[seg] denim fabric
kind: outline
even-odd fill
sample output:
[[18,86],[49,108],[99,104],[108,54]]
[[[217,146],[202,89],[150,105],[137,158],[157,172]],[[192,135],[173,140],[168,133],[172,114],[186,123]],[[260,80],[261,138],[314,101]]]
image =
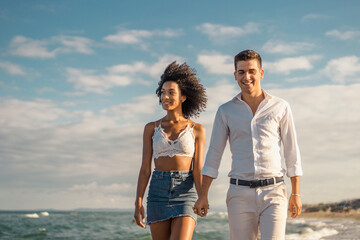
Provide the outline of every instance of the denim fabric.
[[196,222],[196,213],[195,215],[192,209],[197,198],[197,194],[194,185],[192,171],[162,171],[154,170],[152,176],[150,183],[147,200],[147,224],[149,224],[169,219],[184,216],[192,217]]

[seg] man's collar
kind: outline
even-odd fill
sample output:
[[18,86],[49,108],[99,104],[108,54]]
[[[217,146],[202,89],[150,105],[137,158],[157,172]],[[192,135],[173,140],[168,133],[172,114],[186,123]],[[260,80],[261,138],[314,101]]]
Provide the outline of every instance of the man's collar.
[[[267,99],[271,99],[274,97],[268,93],[263,89],[262,88],[263,95],[264,93],[264,98]],[[242,97],[242,92],[241,92],[235,96],[234,99],[236,98],[241,101],[243,101],[241,95]]]

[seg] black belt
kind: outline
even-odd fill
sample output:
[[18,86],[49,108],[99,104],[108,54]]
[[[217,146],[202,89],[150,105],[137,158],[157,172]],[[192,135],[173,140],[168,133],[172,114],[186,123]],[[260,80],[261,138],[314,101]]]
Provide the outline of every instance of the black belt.
[[[282,182],[284,181],[283,177],[274,177],[276,178],[272,178],[261,180],[256,180],[248,181],[239,179],[231,178],[230,181],[231,184],[237,185],[250,186],[248,187],[253,188],[260,187],[270,185],[277,183]],[[276,181],[273,180],[275,179]]]

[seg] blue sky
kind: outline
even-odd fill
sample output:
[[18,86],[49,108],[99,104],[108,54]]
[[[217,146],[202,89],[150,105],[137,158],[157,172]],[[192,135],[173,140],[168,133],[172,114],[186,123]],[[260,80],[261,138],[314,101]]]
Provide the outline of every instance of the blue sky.
[[[360,109],[358,93],[360,89],[360,3],[356,1],[254,1],[102,1],[16,1],[2,0],[0,7],[0,209],[12,209],[102,207],[132,208],[135,195],[136,180],[141,159],[141,134],[146,122],[158,119],[164,115],[155,95],[156,85],[165,67],[173,61],[186,62],[196,70],[202,83],[207,89],[209,101],[206,111],[197,120],[207,128],[206,149],[209,142],[214,115],[218,106],[232,98],[239,90],[233,77],[233,56],[243,49],[254,49],[262,55],[265,75],[261,85],[271,93],[285,99],[291,104],[297,128],[305,175],[302,179],[303,202],[307,203],[328,202],[359,197],[359,134]],[[224,210],[230,154],[227,148],[221,165],[219,179],[214,181],[210,194],[210,200],[215,208]]]

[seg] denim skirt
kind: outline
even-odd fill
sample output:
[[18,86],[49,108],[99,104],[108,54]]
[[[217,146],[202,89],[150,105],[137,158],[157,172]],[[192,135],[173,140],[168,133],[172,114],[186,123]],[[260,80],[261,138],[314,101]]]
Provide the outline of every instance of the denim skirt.
[[197,217],[193,211],[193,207],[197,199],[197,194],[194,185],[192,171],[163,171],[153,170],[152,177],[150,183],[147,200],[147,224],[153,223],[166,220],[173,218],[187,216],[192,217],[196,221]]

